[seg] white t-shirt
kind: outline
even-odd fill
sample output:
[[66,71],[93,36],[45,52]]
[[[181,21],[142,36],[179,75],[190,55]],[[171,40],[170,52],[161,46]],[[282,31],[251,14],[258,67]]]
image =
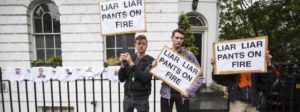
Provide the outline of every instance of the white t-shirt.
[[38,82],[45,82],[51,79],[53,75],[53,68],[51,67],[34,67],[31,69],[32,77],[33,81]]
[[90,67],[83,67],[81,70],[81,76],[85,77],[83,78],[89,78],[87,79],[91,78],[101,75],[101,73],[102,73],[104,68],[102,67],[88,66]]
[[79,71],[80,69],[76,67],[57,67],[56,70],[56,74],[58,78],[58,80],[65,82],[70,81],[74,81],[78,79],[79,77]]
[[8,79],[9,80],[13,82],[16,81],[22,81],[26,79],[30,79],[29,69],[24,67],[8,67],[7,69],[6,67],[5,74]]
[[103,74],[103,76],[111,81],[113,82],[111,83],[115,83],[119,82],[118,77],[118,72],[120,68],[120,66],[107,66],[109,67],[105,68],[102,74]]

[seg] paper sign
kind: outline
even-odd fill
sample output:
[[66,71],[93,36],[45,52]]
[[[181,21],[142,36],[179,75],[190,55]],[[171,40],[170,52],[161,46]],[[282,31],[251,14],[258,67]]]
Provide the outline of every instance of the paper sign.
[[164,47],[157,59],[157,66],[156,66],[149,71],[156,77],[160,79],[171,87],[175,89],[180,92],[186,91],[186,89],[190,87],[193,82],[200,76],[201,72],[200,68],[199,67],[188,60],[183,56],[182,56],[177,53],[166,47]]
[[126,33],[135,32],[139,32],[146,31],[145,13],[144,4],[144,0],[113,0],[115,1],[101,2],[100,5],[100,9],[101,27],[101,31],[102,35],[110,35]]
[[268,45],[268,41],[267,37],[257,37],[259,38],[243,39],[235,40],[222,42],[218,42],[214,43],[214,58],[216,62],[214,66],[214,73],[217,74],[227,74],[242,73],[246,72],[253,73],[260,73],[267,72],[267,63],[265,59],[265,55]]

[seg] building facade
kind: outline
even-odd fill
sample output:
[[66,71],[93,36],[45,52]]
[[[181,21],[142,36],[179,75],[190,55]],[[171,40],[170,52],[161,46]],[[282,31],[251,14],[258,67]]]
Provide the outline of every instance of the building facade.
[[[46,60],[54,56],[62,56],[62,66],[102,66],[109,58],[116,57],[124,48],[133,53],[134,51],[134,37],[140,34],[146,35],[149,43],[148,49],[146,53],[156,58],[161,50],[165,45],[171,46],[171,32],[178,27],[178,18],[181,13],[186,13],[192,23],[192,29],[196,40],[195,44],[201,49],[201,55],[197,56],[202,68],[206,84],[208,85],[212,82],[211,75],[212,67],[209,62],[212,56],[212,43],[218,38],[218,15],[219,9],[218,4],[218,0],[196,0],[193,5],[193,0],[145,0],[146,17],[147,31],[130,34],[122,35],[102,36],[100,26],[99,2],[104,2],[109,0],[0,0],[0,66],[4,72],[6,67],[31,67],[33,61],[38,60]],[[161,82],[157,80],[157,86],[154,92],[159,93],[160,84]],[[117,90],[114,85],[112,87],[113,91]],[[128,44],[124,45],[124,40],[125,38]],[[108,90],[108,86],[104,86],[104,90]],[[159,100],[159,94],[156,95]],[[159,107],[159,101],[156,102]]]

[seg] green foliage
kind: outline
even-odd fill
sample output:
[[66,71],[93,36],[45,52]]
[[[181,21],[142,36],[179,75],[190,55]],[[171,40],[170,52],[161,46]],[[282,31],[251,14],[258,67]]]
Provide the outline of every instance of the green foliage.
[[62,61],[62,57],[60,56],[56,56],[54,55],[50,57],[47,61],[48,64],[53,65],[60,65]]
[[31,63],[34,65],[40,65],[46,63],[44,60],[38,59],[39,60],[35,60]]
[[118,59],[114,57],[109,57],[106,62],[107,66],[113,66],[121,64],[120,63]]
[[244,38],[248,38],[262,36],[267,35],[269,38],[269,49],[273,57],[273,61],[277,62],[281,62],[300,63],[300,2],[299,0],[220,0],[220,33],[219,40],[226,40]]
[[183,46],[190,51],[194,53],[194,55],[196,55],[200,54],[199,50],[200,52],[199,48],[194,45],[195,38],[191,29],[191,25],[186,14],[182,13],[179,18],[179,23],[178,21],[179,28],[181,28],[185,30],[185,36]]
[[50,57],[47,61],[39,59],[35,60],[32,62],[32,66],[51,66],[56,67],[57,66],[61,66],[62,62],[62,57],[60,56],[56,56],[54,55]]

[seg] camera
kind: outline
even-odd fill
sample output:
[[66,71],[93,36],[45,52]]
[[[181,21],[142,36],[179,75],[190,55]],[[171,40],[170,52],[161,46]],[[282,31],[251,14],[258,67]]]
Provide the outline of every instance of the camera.
[[[126,51],[122,51],[121,56],[124,55],[128,55],[126,54],[127,52]],[[125,60],[121,61],[124,63],[127,63],[127,61]]]

